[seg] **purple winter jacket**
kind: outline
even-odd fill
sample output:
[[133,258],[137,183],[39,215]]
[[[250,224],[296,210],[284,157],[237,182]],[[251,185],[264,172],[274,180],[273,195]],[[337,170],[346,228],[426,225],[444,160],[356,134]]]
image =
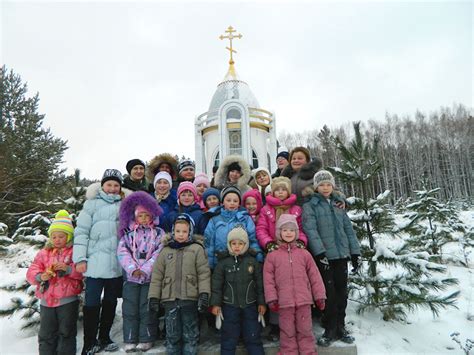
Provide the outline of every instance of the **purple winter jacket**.
[[[119,242],[117,252],[119,262],[123,269],[126,276],[127,281],[141,284],[150,283],[154,263],[158,256],[162,248],[161,240],[164,236],[164,232],[161,228],[152,226],[145,226],[132,223],[129,229],[122,237]],[[147,275],[138,278],[131,275],[136,270],[140,270]]]

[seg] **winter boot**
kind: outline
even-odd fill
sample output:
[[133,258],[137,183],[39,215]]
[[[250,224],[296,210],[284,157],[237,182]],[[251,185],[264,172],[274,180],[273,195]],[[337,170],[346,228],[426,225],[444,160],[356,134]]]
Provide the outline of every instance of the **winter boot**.
[[318,345],[323,347],[327,347],[333,343],[336,339],[336,330],[334,329],[326,329],[324,333],[321,338],[318,339],[317,342]]
[[99,345],[102,351],[112,352],[118,350],[119,348],[118,344],[113,342],[110,337],[110,331],[112,327],[115,316],[117,301],[112,301],[102,300],[102,310],[100,319],[99,336]]
[[100,349],[97,343],[96,339],[99,322],[100,306],[83,306],[83,317],[84,339],[84,343],[81,355],[91,355],[97,353]]
[[336,332],[336,336],[338,340],[340,340],[345,343],[350,344],[351,344],[355,341],[354,337],[349,334],[344,325],[338,325],[337,331]]
[[275,342],[279,341],[280,335],[280,330],[279,325],[275,324],[270,324],[270,331],[267,336],[267,340],[272,341],[270,342]]

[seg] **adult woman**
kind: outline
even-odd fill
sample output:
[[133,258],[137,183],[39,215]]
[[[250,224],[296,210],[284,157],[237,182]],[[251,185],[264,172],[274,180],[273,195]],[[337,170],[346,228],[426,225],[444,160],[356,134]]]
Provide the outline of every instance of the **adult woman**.
[[[172,187],[177,188],[178,183],[176,182],[178,175],[178,163],[175,157],[168,153],[163,153],[154,157],[148,164],[147,170],[146,174],[148,181],[153,182],[155,177],[158,172],[162,171],[166,172],[171,175],[172,181]],[[150,187],[150,192],[154,192],[153,191],[155,183],[154,185]]]

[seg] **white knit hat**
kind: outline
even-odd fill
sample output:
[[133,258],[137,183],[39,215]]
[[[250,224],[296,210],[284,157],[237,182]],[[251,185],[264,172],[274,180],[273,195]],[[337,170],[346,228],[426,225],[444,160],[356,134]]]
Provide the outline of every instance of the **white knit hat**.
[[158,180],[163,179],[167,181],[169,184],[171,189],[172,185],[172,179],[171,175],[167,172],[165,171],[161,171],[157,173],[154,179],[154,182],[153,187],[155,187]]
[[248,234],[247,232],[242,226],[238,225],[229,232],[227,238],[227,246],[230,254],[233,255],[233,254],[232,250],[230,246],[230,242],[233,240],[238,240],[243,241],[245,245],[240,255],[245,254],[249,247],[249,243]]

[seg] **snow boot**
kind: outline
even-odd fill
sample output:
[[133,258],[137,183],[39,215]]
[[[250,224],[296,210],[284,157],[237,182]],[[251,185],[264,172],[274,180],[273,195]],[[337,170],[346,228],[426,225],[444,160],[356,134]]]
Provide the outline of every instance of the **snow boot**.
[[91,355],[97,353],[100,349],[97,343],[96,339],[99,322],[100,306],[83,306],[83,317],[84,339],[84,343],[81,355]]
[[280,335],[280,330],[279,325],[275,324],[270,324],[270,331],[267,336],[267,340],[272,341],[270,342],[275,342],[279,341]]
[[102,310],[100,319],[99,334],[99,345],[102,351],[110,352],[117,351],[119,348],[118,344],[112,341],[110,337],[110,331],[112,327],[115,316],[117,301],[112,301],[102,300]]
[[330,346],[336,340],[336,333],[335,329],[326,329],[322,337],[317,340],[317,343],[319,346],[326,347]]
[[352,336],[350,334],[345,328],[344,326],[339,326],[336,333],[337,339],[342,341],[343,342],[348,344],[352,344],[355,340],[356,339]]

